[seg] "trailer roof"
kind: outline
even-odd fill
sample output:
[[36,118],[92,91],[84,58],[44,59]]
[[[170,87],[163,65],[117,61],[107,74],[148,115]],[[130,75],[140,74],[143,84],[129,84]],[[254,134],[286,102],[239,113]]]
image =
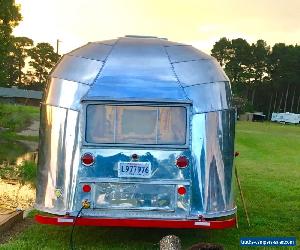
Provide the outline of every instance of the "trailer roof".
[[[206,96],[204,108],[200,108],[200,111],[204,109],[224,109],[228,108],[227,100],[230,92],[229,80],[216,60],[212,57],[196,49],[191,46],[169,41],[163,38],[159,38],[143,36],[128,36],[117,39],[105,41],[89,43],[65,55],[55,69],[51,73],[53,89],[51,93],[58,93],[58,84],[61,88],[73,88],[75,81],[77,84],[77,89],[74,93],[77,99],[80,97],[80,101],[89,100],[124,100],[150,100],[174,102],[190,102],[200,97],[196,93]],[[57,101],[56,97],[51,97],[47,100]]]

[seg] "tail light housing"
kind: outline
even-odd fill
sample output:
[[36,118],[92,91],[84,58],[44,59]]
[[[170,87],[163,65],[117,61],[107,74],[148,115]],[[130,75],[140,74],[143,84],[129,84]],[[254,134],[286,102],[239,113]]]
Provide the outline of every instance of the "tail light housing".
[[186,188],[184,186],[180,186],[177,190],[178,194],[181,195],[185,195],[186,193]]
[[83,185],[82,188],[83,192],[86,192],[87,193],[91,191],[91,186],[87,184]]
[[176,165],[177,167],[182,169],[187,167],[189,165],[189,161],[187,157],[183,156],[179,156],[176,161]]
[[94,164],[94,156],[90,153],[86,153],[82,155],[81,160],[82,164],[85,166],[90,166]]

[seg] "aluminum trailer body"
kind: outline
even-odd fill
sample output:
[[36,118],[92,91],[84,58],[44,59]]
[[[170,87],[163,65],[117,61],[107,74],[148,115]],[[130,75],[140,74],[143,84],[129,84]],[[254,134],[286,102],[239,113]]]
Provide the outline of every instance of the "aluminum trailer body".
[[216,60],[212,57],[190,46],[154,37],[143,37],[130,36],[117,39],[90,43],[63,56],[50,75],[41,107],[41,123],[36,208],[51,215],[36,215],[37,222],[49,224],[70,225],[81,208],[85,206],[77,223],[81,225],[187,228],[222,228],[234,226],[236,208],[234,200],[233,179],[233,172],[235,117],[229,80]]

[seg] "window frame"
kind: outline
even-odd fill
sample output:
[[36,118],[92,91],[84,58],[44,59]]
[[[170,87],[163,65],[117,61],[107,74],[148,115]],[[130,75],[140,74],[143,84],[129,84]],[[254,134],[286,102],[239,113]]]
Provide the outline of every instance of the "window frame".
[[[191,104],[187,103],[179,103],[157,102],[159,103],[151,102],[135,102],[131,101],[125,102],[101,101],[85,101],[83,104],[82,126],[82,145],[89,147],[103,147],[107,148],[116,147],[121,147],[144,148],[189,148],[190,140],[190,120]],[[186,109],[186,135],[184,144],[147,144],[125,143],[92,143],[86,141],[87,117],[87,107],[90,105],[99,105],[122,106],[138,106],[161,107],[182,107]]]

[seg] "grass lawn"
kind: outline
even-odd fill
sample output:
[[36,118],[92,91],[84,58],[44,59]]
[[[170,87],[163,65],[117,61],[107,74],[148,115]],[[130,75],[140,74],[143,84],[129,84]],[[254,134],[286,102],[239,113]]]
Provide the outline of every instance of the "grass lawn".
[[[76,227],[75,232],[76,249],[157,249],[160,238],[168,234],[174,234],[180,237],[184,246],[187,247],[199,242],[211,242],[224,244],[225,249],[239,249],[239,238],[250,236],[296,236],[298,241],[298,247],[283,248],[275,247],[273,249],[299,249],[300,237],[300,126],[265,123],[258,123],[238,122],[237,131],[236,150],[241,153],[236,162],[252,226],[248,228],[237,192],[237,202],[239,209],[239,229],[232,229],[211,231],[201,230],[135,229],[84,227]],[[69,249],[70,227],[62,227],[39,225],[34,225],[6,244],[0,245],[0,249]],[[272,249],[271,246],[264,249]]]
[[7,142],[11,142],[17,140],[31,140],[35,141],[39,139],[35,136],[27,136],[17,135],[17,133],[29,126],[33,120],[39,120],[39,114],[40,112],[39,107],[36,107],[20,105],[4,104],[0,103],[0,129],[0,143]]
[[0,127],[8,128],[13,131],[19,131],[30,124],[32,120],[38,120],[39,118],[39,113],[40,111],[38,107],[19,105],[5,104],[1,104],[0,102]]

